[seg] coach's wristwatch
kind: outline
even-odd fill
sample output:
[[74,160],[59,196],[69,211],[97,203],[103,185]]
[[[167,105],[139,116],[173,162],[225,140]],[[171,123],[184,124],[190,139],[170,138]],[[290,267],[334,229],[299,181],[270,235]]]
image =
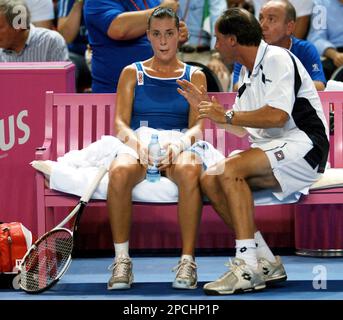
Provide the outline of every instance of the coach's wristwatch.
[[234,111],[232,110],[230,110],[225,113],[226,123],[231,125],[232,124],[232,120],[234,116]]

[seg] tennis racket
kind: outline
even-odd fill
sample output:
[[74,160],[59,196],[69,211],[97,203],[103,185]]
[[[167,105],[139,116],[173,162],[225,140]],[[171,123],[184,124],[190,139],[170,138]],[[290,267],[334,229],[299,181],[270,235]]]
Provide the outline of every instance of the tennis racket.
[[[81,215],[86,205],[103,177],[107,171],[105,167],[100,167],[95,177],[78,203],[65,219],[52,229],[39,238],[31,247],[24,256],[19,268],[19,282],[20,288],[29,293],[39,293],[51,288],[61,278],[68,268],[71,262],[76,233]],[[76,215],[72,228],[72,231],[63,227]]]

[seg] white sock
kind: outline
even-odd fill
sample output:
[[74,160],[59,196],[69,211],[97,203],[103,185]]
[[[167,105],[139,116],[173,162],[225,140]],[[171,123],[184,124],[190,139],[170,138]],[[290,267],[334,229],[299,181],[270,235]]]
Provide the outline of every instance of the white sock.
[[255,240],[253,239],[246,239],[242,240],[236,240],[236,257],[242,259],[246,262],[246,264],[253,268],[255,270],[257,270],[258,266]]
[[194,262],[193,256],[191,255],[187,255],[183,254],[181,257],[181,261],[185,259],[186,260],[193,262]]
[[115,255],[115,259],[119,258],[129,257],[129,241],[127,241],[123,243],[114,243]]
[[264,258],[273,263],[274,262],[276,261],[275,257],[272,252],[263,238],[262,234],[258,231],[256,233],[255,231],[254,238],[256,243],[257,251],[257,257],[260,258]]

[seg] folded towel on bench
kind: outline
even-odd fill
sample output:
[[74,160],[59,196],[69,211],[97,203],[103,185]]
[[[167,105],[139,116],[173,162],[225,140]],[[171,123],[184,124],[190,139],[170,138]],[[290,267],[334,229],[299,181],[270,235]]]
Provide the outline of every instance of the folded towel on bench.
[[310,190],[326,189],[330,188],[334,188],[343,187],[343,168],[328,168],[319,180],[313,184],[310,188]]

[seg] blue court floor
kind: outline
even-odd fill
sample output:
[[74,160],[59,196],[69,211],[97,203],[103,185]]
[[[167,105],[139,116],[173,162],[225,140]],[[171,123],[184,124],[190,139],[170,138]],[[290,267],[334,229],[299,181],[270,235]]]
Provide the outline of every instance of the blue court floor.
[[288,275],[288,281],[257,293],[248,293],[236,295],[214,296],[206,296],[201,288],[206,282],[214,280],[227,270],[224,263],[228,261],[228,257],[221,256],[197,257],[199,283],[196,290],[176,290],[171,287],[174,276],[172,269],[178,262],[178,257],[133,257],[135,282],[130,290],[107,291],[106,284],[111,272],[106,269],[112,263],[112,258],[78,258],[73,260],[68,271],[53,288],[40,294],[28,294],[20,290],[6,289],[0,289],[0,300],[128,300],[202,300],[206,301],[215,300],[337,300],[343,301],[343,258],[314,258],[294,256],[281,256]]

